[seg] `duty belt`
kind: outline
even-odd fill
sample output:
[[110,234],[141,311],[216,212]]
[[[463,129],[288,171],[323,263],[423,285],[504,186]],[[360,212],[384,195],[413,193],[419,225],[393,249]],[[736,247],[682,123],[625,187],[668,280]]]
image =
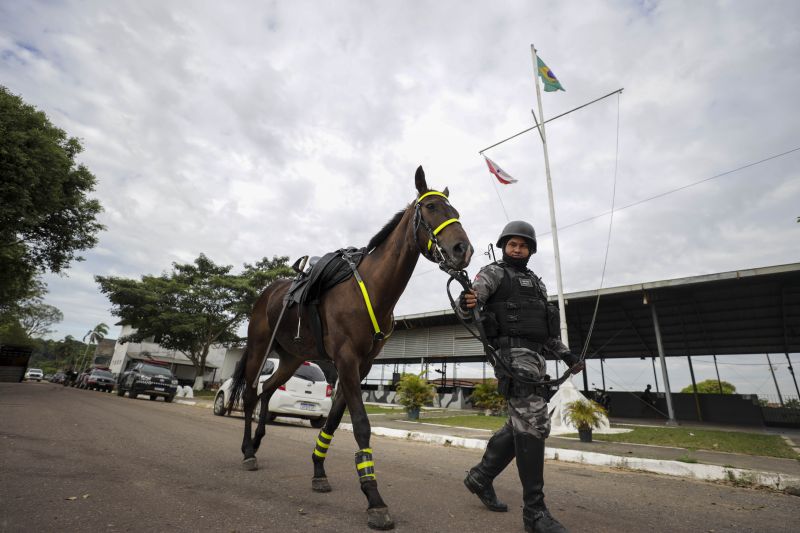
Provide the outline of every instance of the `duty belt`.
[[505,349],[518,348],[524,348],[535,352],[541,354],[543,350],[543,344],[523,337],[512,337],[502,336],[495,339],[491,339],[490,342],[501,350],[501,354]]

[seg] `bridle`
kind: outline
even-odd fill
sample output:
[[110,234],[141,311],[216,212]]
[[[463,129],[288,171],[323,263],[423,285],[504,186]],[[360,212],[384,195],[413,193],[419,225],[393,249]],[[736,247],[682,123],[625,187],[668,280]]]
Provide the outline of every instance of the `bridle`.
[[[413,227],[415,237],[415,241],[420,252],[424,257],[430,261],[441,265],[447,263],[448,259],[447,255],[440,245],[437,237],[440,232],[448,226],[454,223],[460,223],[459,218],[450,218],[441,223],[435,228],[424,219],[421,212],[421,203],[424,198],[431,196],[441,196],[446,200],[449,198],[444,193],[437,191],[429,191],[416,198],[414,210],[415,208]],[[418,235],[418,231],[420,226],[424,229],[427,234],[428,238],[427,246],[420,245]]]

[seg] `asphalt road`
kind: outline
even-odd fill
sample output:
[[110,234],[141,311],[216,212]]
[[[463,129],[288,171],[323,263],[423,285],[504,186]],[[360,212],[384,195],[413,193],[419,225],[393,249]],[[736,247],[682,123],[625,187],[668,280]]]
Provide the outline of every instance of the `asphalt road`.
[[[217,418],[207,409],[73,389],[45,383],[0,384],[0,531],[310,531],[321,532],[366,531],[366,501],[359,489],[353,461],[356,445],[350,432],[338,431],[327,460],[327,469],[334,491],[325,495],[310,490],[312,471],[310,457],[317,430],[291,425],[271,425],[259,456],[260,470],[251,473],[240,469],[242,418]],[[800,522],[800,498],[783,494],[646,474],[551,462],[546,465],[546,496],[551,510],[572,532],[664,531],[796,531]],[[377,473],[383,497],[389,505],[399,531],[447,531],[470,532],[521,531],[521,491],[513,463],[495,482],[499,495],[511,505],[508,513],[489,513],[462,485],[464,471],[481,457],[479,451],[373,437]]]

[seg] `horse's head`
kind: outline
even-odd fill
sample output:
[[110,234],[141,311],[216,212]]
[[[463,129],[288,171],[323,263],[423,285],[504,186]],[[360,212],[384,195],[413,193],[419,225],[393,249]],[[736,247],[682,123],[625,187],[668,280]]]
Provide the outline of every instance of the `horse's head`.
[[414,228],[416,242],[423,256],[434,263],[443,263],[450,268],[457,270],[464,270],[469,264],[474,250],[465,231],[459,221],[459,213],[449,202],[448,198],[449,192],[447,188],[442,192],[430,190],[427,185],[423,168],[419,166],[416,172],[415,180],[418,196],[415,202]]

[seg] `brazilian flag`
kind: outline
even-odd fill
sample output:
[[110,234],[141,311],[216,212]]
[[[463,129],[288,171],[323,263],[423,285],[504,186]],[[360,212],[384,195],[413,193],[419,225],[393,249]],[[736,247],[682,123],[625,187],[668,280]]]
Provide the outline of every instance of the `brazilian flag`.
[[563,87],[552,71],[547,66],[538,55],[537,58],[537,64],[539,76],[540,76],[544,85],[544,92],[551,92],[560,90],[565,91]]

